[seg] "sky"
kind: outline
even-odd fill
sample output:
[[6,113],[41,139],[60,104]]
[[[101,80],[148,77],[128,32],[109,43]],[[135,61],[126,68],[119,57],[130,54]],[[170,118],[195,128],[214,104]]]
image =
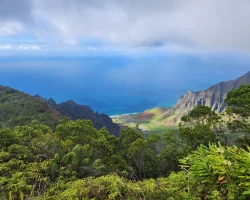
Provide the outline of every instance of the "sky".
[[213,51],[228,51],[245,52],[249,53],[250,49],[250,42],[249,38],[250,30],[250,0],[244,0],[174,0],[69,0],[26,0],[22,1],[18,0],[0,0],[0,49],[38,50],[47,49],[55,51],[64,49],[65,50],[79,49],[89,51],[119,51],[142,51],[142,49],[157,47],[174,51]]
[[0,85],[10,86],[33,95],[38,93],[46,98],[52,97],[58,102],[71,99],[81,104],[86,104],[96,109],[111,115],[138,112],[157,106],[172,106],[182,94],[189,90],[198,91],[206,88],[221,81],[226,81],[234,79],[250,70],[250,0],[103,0],[0,0]]

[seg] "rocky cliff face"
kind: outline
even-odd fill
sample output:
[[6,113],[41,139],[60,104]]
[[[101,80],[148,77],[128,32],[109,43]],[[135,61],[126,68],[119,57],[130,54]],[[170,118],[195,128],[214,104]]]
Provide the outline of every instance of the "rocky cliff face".
[[221,82],[215,85],[210,87],[206,90],[195,92],[189,91],[181,97],[177,103],[173,108],[175,110],[190,110],[197,106],[198,105],[204,105],[210,107],[214,110],[218,112],[220,112],[224,110],[225,106],[224,100],[225,100],[227,93],[231,90],[237,89],[240,85],[245,84],[249,84],[250,82],[250,72],[249,72],[244,75],[234,80],[226,82]]
[[48,105],[52,108],[59,112],[62,116],[67,116],[71,118],[73,120],[82,119],[86,119],[91,120],[93,124],[96,129],[101,129],[102,127],[106,127],[108,131],[112,134],[116,136],[119,136],[120,128],[117,124],[113,123],[112,119],[107,115],[105,114],[97,114],[99,113],[93,111],[89,106],[76,104],[74,101],[70,100],[58,104],[51,98],[47,100],[43,98],[38,95],[35,95],[34,98],[38,99],[43,102],[47,102]]
[[[250,71],[242,76],[234,80],[226,82],[221,82],[208,88],[208,89],[196,92],[189,91],[185,94],[181,96],[177,103],[172,108],[166,109],[160,109],[160,111],[155,114],[154,109],[145,111],[145,112],[134,115],[119,116],[114,119],[116,123],[117,122],[121,124],[126,123],[126,124],[135,123],[141,127],[143,126],[139,124],[143,124],[144,126],[150,122],[150,124],[155,124],[163,126],[173,126],[178,125],[182,116],[186,114],[191,110],[199,105],[204,105],[212,108],[214,111],[219,112],[223,111],[225,107],[224,101],[228,92],[231,90],[237,89],[240,85],[245,84],[250,84]],[[147,116],[147,120],[140,120],[142,116]],[[151,116],[148,117],[148,113],[151,113]]]
[[180,117],[199,105],[204,105],[212,108],[214,111],[219,112],[223,111],[225,107],[225,105],[224,101],[228,92],[231,90],[237,89],[240,85],[245,84],[250,84],[250,71],[242,76],[234,80],[233,80],[226,82],[221,82],[208,88],[208,89],[196,92],[189,91],[185,94],[181,96],[176,105],[170,109],[165,113],[166,116],[175,115],[176,117],[166,123],[167,125],[171,125],[175,124],[179,121]]

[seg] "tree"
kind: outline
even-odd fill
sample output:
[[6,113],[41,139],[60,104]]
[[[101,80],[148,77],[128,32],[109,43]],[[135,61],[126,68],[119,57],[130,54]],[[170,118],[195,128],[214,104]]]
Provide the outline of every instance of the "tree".
[[217,123],[220,118],[215,112],[216,111],[212,111],[210,107],[201,105],[198,105],[197,107],[192,110],[186,115],[181,118],[182,121],[186,123],[190,123],[192,125],[199,124],[204,125],[211,126]]
[[154,163],[156,159],[151,149],[149,148],[146,140],[141,138],[139,138],[131,144],[128,150],[128,155],[131,160],[131,164],[133,165],[136,170],[139,179],[144,179],[152,174],[153,170]]
[[125,130],[121,130],[121,135],[119,139],[120,146],[122,150],[128,150],[129,147],[131,143],[132,143],[138,139],[143,137],[141,133],[132,129],[133,128],[129,128]]
[[250,84],[246,84],[248,85],[241,85],[238,89],[230,91],[227,95],[225,101],[227,108],[227,113],[231,114],[234,113],[239,115],[243,117],[249,117],[250,113]]
[[6,151],[9,146],[13,144],[18,144],[20,141],[21,140],[20,135],[16,134],[18,133],[13,133],[13,131],[9,128],[5,128],[0,130],[0,149],[2,149],[2,148]]
[[234,133],[237,133],[238,140],[241,144],[242,145],[246,147],[250,144],[250,125],[249,121],[250,113],[250,85],[241,85],[238,89],[230,91],[227,95],[225,102],[227,107],[225,111],[229,114],[230,118],[227,124],[230,131]]
[[53,131],[46,125],[41,124],[36,120],[32,120],[29,124],[22,126],[18,126],[14,128],[13,134],[17,134],[21,138],[23,143],[28,143],[33,139],[41,135],[43,135],[47,133],[51,133]]
[[97,131],[90,120],[78,120],[74,121],[68,120],[63,120],[56,128],[56,132],[62,140],[66,141],[67,140],[71,140],[72,142],[72,146],[76,145],[77,144],[83,144],[81,145],[87,144],[93,140],[94,139],[98,137]]
[[168,132],[161,134],[150,134],[147,140],[147,144],[148,146],[152,151],[155,157],[154,159],[155,163],[155,164],[152,176],[153,177],[165,176],[170,173],[170,172],[179,170],[179,160],[183,155],[185,150],[181,144],[179,138],[175,137],[175,133],[171,131],[172,132]]
[[216,141],[216,126],[221,118],[213,111],[212,111],[210,107],[200,105],[192,110],[189,114],[186,115],[181,118],[182,122],[179,125],[179,134],[182,139],[186,142],[191,149],[194,149],[201,144],[205,144],[206,145],[210,142]]

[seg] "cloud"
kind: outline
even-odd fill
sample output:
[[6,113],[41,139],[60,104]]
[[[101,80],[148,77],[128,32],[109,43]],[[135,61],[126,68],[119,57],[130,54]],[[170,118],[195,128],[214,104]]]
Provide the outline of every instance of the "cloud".
[[13,44],[15,45],[11,44],[3,44],[1,45],[0,46],[0,51],[3,50],[37,50],[46,49],[47,47],[47,45],[43,45],[31,44],[17,44],[19,45]]
[[0,22],[11,23],[15,22],[21,24],[22,29],[12,28],[7,29],[6,27],[13,27],[5,24],[5,33],[14,34],[27,29],[39,38],[39,40],[49,40],[59,44],[63,43],[69,45],[77,45],[82,38],[91,38],[101,40],[111,44],[134,47],[143,46],[153,47],[158,46],[178,46],[186,48],[194,48],[210,50],[223,50],[250,51],[250,0],[244,0],[239,1],[231,0],[156,0],[69,0],[32,0],[20,5],[19,0],[0,0]]
[[25,29],[25,28],[22,23],[16,21],[12,21],[10,22],[0,22],[0,36],[6,36],[15,35],[21,33],[23,33]]
[[30,0],[21,1],[17,0],[0,0],[0,21],[5,20],[12,20],[26,22],[26,23],[31,20],[32,20],[31,12],[32,10],[32,5]]
[[0,50],[12,49],[11,48],[13,47],[9,44],[5,44],[7,45],[0,45]]
[[33,27],[32,7],[30,0],[21,1],[17,0],[0,0],[0,36],[6,36],[19,34],[25,32],[27,27],[28,27],[32,24]]

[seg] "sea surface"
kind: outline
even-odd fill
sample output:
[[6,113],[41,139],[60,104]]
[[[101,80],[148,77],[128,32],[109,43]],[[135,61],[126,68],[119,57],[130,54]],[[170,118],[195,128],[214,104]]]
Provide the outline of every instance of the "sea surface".
[[89,56],[40,56],[24,56],[0,56],[0,85],[9,86],[32,95],[38,94],[48,99],[52,97],[57,103],[71,99],[80,104],[89,105],[93,110],[110,115],[116,115],[128,113],[137,113],[158,106],[170,107],[174,105],[182,94],[189,90],[196,91],[205,89],[212,85],[221,81],[226,81],[237,78],[250,70],[250,60],[247,56],[217,55],[204,56],[182,55],[141,56],[121,55]]

